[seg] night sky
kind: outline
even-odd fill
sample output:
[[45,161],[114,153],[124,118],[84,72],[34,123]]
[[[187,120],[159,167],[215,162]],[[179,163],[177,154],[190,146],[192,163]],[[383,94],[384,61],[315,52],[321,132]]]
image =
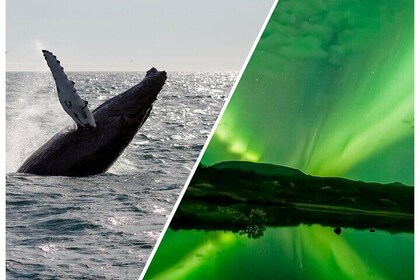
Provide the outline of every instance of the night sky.
[[202,160],[203,164],[208,165],[227,160],[241,160],[272,163],[297,168],[309,174],[324,176],[339,176],[360,180],[388,183],[397,181],[413,186],[414,166],[414,14],[413,1],[280,1],[261,38],[223,116]]

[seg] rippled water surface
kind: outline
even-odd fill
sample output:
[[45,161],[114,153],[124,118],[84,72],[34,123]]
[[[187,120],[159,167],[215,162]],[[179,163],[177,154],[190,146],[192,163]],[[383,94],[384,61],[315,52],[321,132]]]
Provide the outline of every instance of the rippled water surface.
[[[7,250],[6,259],[8,279],[23,279],[27,278],[56,279],[80,278],[89,279],[134,279],[138,277],[180,192],[229,92],[236,73],[169,73],[167,81],[155,104],[150,116],[123,154],[106,174],[81,178],[38,176],[13,173],[30,154],[58,131],[73,122],[64,112],[59,103],[51,73],[7,73],[6,81],[7,128],[6,225]],[[141,80],[145,73],[99,72],[75,72],[67,74],[76,83],[79,94],[88,100],[91,110],[111,97],[124,91]]]
[[[414,234],[407,232],[390,232],[379,230],[373,231],[349,228],[343,228],[340,235],[334,234],[334,228],[317,224],[311,225],[301,224],[296,226],[276,227],[263,227],[257,236],[241,233],[234,233],[228,230],[214,230],[210,231],[189,229],[175,230],[169,228],[147,272],[145,279],[180,279],[184,280],[207,279],[239,279],[243,280],[266,279],[322,280],[327,279],[353,279],[357,280],[388,279],[409,280],[414,278]],[[388,246],[388,244],[398,244],[398,246]]]

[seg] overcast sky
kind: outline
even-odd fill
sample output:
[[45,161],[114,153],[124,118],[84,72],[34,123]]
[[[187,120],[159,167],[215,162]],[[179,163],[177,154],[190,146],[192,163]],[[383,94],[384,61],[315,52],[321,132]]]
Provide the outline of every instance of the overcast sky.
[[48,71],[41,52],[42,47],[52,51],[61,61],[66,70],[120,70],[143,71],[153,66],[159,69],[189,71],[223,71],[230,70],[239,71],[247,56],[274,1],[270,0],[213,0],[209,1],[185,0],[148,1],[132,0],[37,0],[7,0],[6,5],[6,57],[7,71]]

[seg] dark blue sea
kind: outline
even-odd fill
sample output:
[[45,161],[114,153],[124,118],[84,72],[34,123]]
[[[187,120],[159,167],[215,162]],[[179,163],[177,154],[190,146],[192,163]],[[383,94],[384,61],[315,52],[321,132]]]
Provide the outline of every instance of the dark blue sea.
[[[123,154],[107,173],[83,178],[39,176],[14,173],[29,155],[56,133],[73,122],[60,106],[51,73],[45,72],[8,72],[6,76],[7,135],[6,176],[6,266],[8,279],[134,279],[138,278],[199,154],[233,84],[237,73],[187,73],[169,72],[167,81],[154,106],[150,116]],[[74,81],[81,97],[88,100],[91,110],[106,100],[126,90],[144,77],[144,73],[130,72],[71,72],[67,75]]]

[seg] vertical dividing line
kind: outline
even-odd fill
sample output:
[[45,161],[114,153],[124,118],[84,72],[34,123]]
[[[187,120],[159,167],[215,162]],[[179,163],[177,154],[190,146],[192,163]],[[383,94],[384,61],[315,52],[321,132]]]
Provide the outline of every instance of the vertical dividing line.
[[235,91],[238,84],[241,79],[243,74],[256,47],[275,9],[279,0],[275,0],[265,20],[253,45],[239,74],[217,119],[214,125],[210,134],[207,139],[205,144],[202,149],[186,182],[182,190],[162,231],[143,270],[139,278],[141,280],[144,278],[147,271],[167,230],[172,219],[185,193],[196,170],[208,146],[210,141],[213,136],[218,125],[229,103],[232,96]]

